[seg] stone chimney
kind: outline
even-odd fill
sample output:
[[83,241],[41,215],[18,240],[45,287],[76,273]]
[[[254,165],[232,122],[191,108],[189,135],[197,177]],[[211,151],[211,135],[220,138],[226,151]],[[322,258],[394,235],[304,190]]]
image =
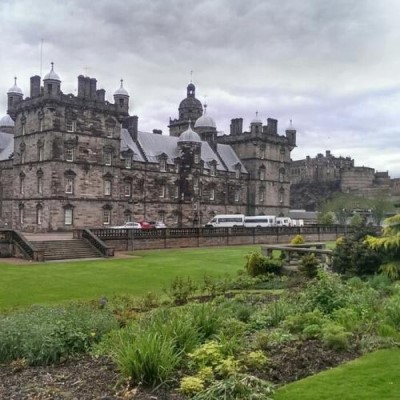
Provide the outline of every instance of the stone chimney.
[[126,118],[125,118],[122,123],[122,127],[125,129],[127,129],[132,139],[135,141],[137,140],[138,128],[138,116],[130,116]]
[[30,77],[30,96],[31,98],[38,97],[41,95],[41,87],[40,89],[41,81],[41,77],[37,75]]

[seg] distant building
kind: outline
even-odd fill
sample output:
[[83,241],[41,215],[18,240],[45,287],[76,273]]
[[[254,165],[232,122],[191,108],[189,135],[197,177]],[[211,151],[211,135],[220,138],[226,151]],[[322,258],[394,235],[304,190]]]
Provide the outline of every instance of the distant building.
[[64,94],[61,89],[61,80],[52,65],[51,71],[43,78],[34,75],[30,82],[30,96],[26,98],[16,83],[8,92],[8,115],[0,120],[0,220],[2,225],[25,231],[41,231],[68,230],[74,228],[118,225],[125,221],[142,220],[162,220],[169,226],[198,226],[205,223],[216,214],[242,213],[287,215],[289,208],[289,179],[290,153],[296,142],[296,131],[290,127],[285,136],[277,134],[277,120],[269,119],[266,126],[257,118],[252,121],[248,132],[243,132],[243,119],[233,119],[229,136],[218,134],[215,122],[195,96],[195,86],[191,82],[187,88],[187,96],[179,105],[179,117],[169,122],[170,136],[164,135],[159,129],[150,133],[139,130],[138,116],[129,116],[129,94],[122,84],[113,94],[113,104],[105,100],[105,91],[97,88],[96,79],[79,75],[77,95]]

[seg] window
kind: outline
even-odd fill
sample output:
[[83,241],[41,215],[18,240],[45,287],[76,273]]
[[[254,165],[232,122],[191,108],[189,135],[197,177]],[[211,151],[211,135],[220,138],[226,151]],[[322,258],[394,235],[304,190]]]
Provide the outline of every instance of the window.
[[43,146],[39,146],[38,149],[38,161],[43,161],[44,157],[44,148]]
[[72,225],[73,223],[73,209],[71,208],[68,208],[64,209],[64,224],[67,225]]
[[19,220],[20,224],[23,224],[24,223],[24,219],[25,215],[24,208],[25,207],[21,206],[19,208]]
[[215,190],[216,189],[212,188],[210,190],[210,200],[215,200]]
[[24,182],[25,178],[24,176],[20,176],[20,194],[24,194]]
[[165,184],[164,184],[160,186],[160,193],[159,197],[161,198],[165,198],[166,196],[166,188]]
[[195,154],[194,157],[194,163],[197,164],[199,163],[200,159],[200,158],[199,154]]
[[23,148],[21,151],[21,164],[25,163],[25,151]]
[[176,185],[175,188],[175,192],[174,196],[176,199],[179,198],[179,185]]
[[74,160],[74,149],[72,148],[67,148],[65,154],[65,158],[67,162],[73,162]]
[[76,121],[70,118],[67,118],[66,121],[66,131],[69,132],[75,132],[76,130]]
[[260,180],[265,180],[265,168],[261,167],[259,170],[259,174]]
[[284,202],[284,189],[280,189],[279,194],[279,202],[282,203]]
[[198,177],[194,177],[193,180],[193,187],[195,192],[197,193],[199,189],[199,179]]
[[166,161],[165,159],[161,159],[160,162],[160,171],[162,172],[166,172]]
[[52,93],[52,84],[47,84],[47,93],[50,94]]
[[241,190],[237,189],[235,191],[235,202],[239,202],[240,200],[240,191]]
[[104,161],[105,165],[110,166],[112,165],[112,153],[110,152],[105,152],[104,155]]
[[43,118],[39,118],[39,130],[40,132],[43,131]]
[[175,165],[175,173],[179,173],[180,171],[180,167],[178,162],[176,162]]
[[285,170],[284,168],[280,168],[279,173],[279,182],[283,182],[284,180]]
[[111,221],[111,211],[106,209],[107,210],[103,210],[103,224],[106,225],[110,225]]
[[236,179],[240,179],[240,170],[238,167],[235,172],[235,175]]
[[42,223],[42,211],[43,211],[41,206],[38,206],[36,209],[36,221],[37,225],[41,225]]
[[109,196],[111,195],[111,181],[109,180],[105,180],[104,183],[104,195]]
[[260,147],[260,157],[261,159],[265,159],[266,157],[266,148],[264,145]]
[[66,180],[65,189],[65,193],[68,194],[73,194],[74,192],[74,178],[72,177],[67,177]]
[[131,184],[130,182],[126,182],[124,185],[124,196],[127,197],[131,197]]
[[130,222],[132,222],[132,214],[130,212],[126,212],[124,216],[125,217],[124,219],[125,223]]
[[38,176],[37,181],[37,190],[39,194],[42,194],[43,192],[43,180],[42,176]]
[[107,137],[113,137],[114,133],[115,124],[114,121],[107,121],[106,124],[106,133]]
[[25,123],[22,123],[22,135],[25,135],[26,131],[26,127],[25,129],[26,126]]
[[259,200],[260,202],[264,202],[264,200],[265,192],[263,188],[259,190]]
[[216,176],[216,167],[215,165],[211,165],[210,170],[210,175],[212,176]]
[[125,157],[125,168],[127,169],[131,169],[132,163],[132,159],[129,155],[126,159]]

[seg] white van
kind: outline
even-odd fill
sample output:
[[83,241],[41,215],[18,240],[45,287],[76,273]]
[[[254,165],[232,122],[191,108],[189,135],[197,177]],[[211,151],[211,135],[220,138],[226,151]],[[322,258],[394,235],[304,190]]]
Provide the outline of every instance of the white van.
[[245,216],[241,214],[231,214],[229,215],[217,215],[204,226],[207,227],[243,227],[244,225],[244,220]]
[[287,217],[277,217],[276,220],[276,226],[280,227],[281,226],[285,226],[287,227],[292,226],[292,222],[291,218]]
[[269,216],[265,215],[263,216],[245,216],[244,222],[244,226],[250,228],[267,227],[271,227],[276,225],[276,217],[274,216]]
[[298,227],[303,227],[304,225],[304,220],[302,219],[292,219],[291,222],[291,226]]

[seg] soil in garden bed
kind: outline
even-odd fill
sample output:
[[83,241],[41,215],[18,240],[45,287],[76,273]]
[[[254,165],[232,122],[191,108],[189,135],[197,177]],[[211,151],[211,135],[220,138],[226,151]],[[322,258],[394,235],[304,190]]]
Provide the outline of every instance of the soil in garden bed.
[[[153,391],[142,388],[138,389],[129,388],[128,383],[122,381],[114,364],[107,358],[93,359],[89,355],[76,360],[71,360],[61,364],[43,367],[30,367],[20,368],[15,364],[11,366],[0,366],[0,399],[15,400],[90,400],[94,399],[109,400],[129,399],[142,400],[181,400],[185,399],[174,391],[161,388]],[[359,352],[353,349],[345,352],[337,352],[327,349],[317,340],[291,342],[266,350],[270,361],[268,368],[261,372],[253,373],[261,378],[273,382],[278,385],[297,380],[335,366],[359,356]]]

